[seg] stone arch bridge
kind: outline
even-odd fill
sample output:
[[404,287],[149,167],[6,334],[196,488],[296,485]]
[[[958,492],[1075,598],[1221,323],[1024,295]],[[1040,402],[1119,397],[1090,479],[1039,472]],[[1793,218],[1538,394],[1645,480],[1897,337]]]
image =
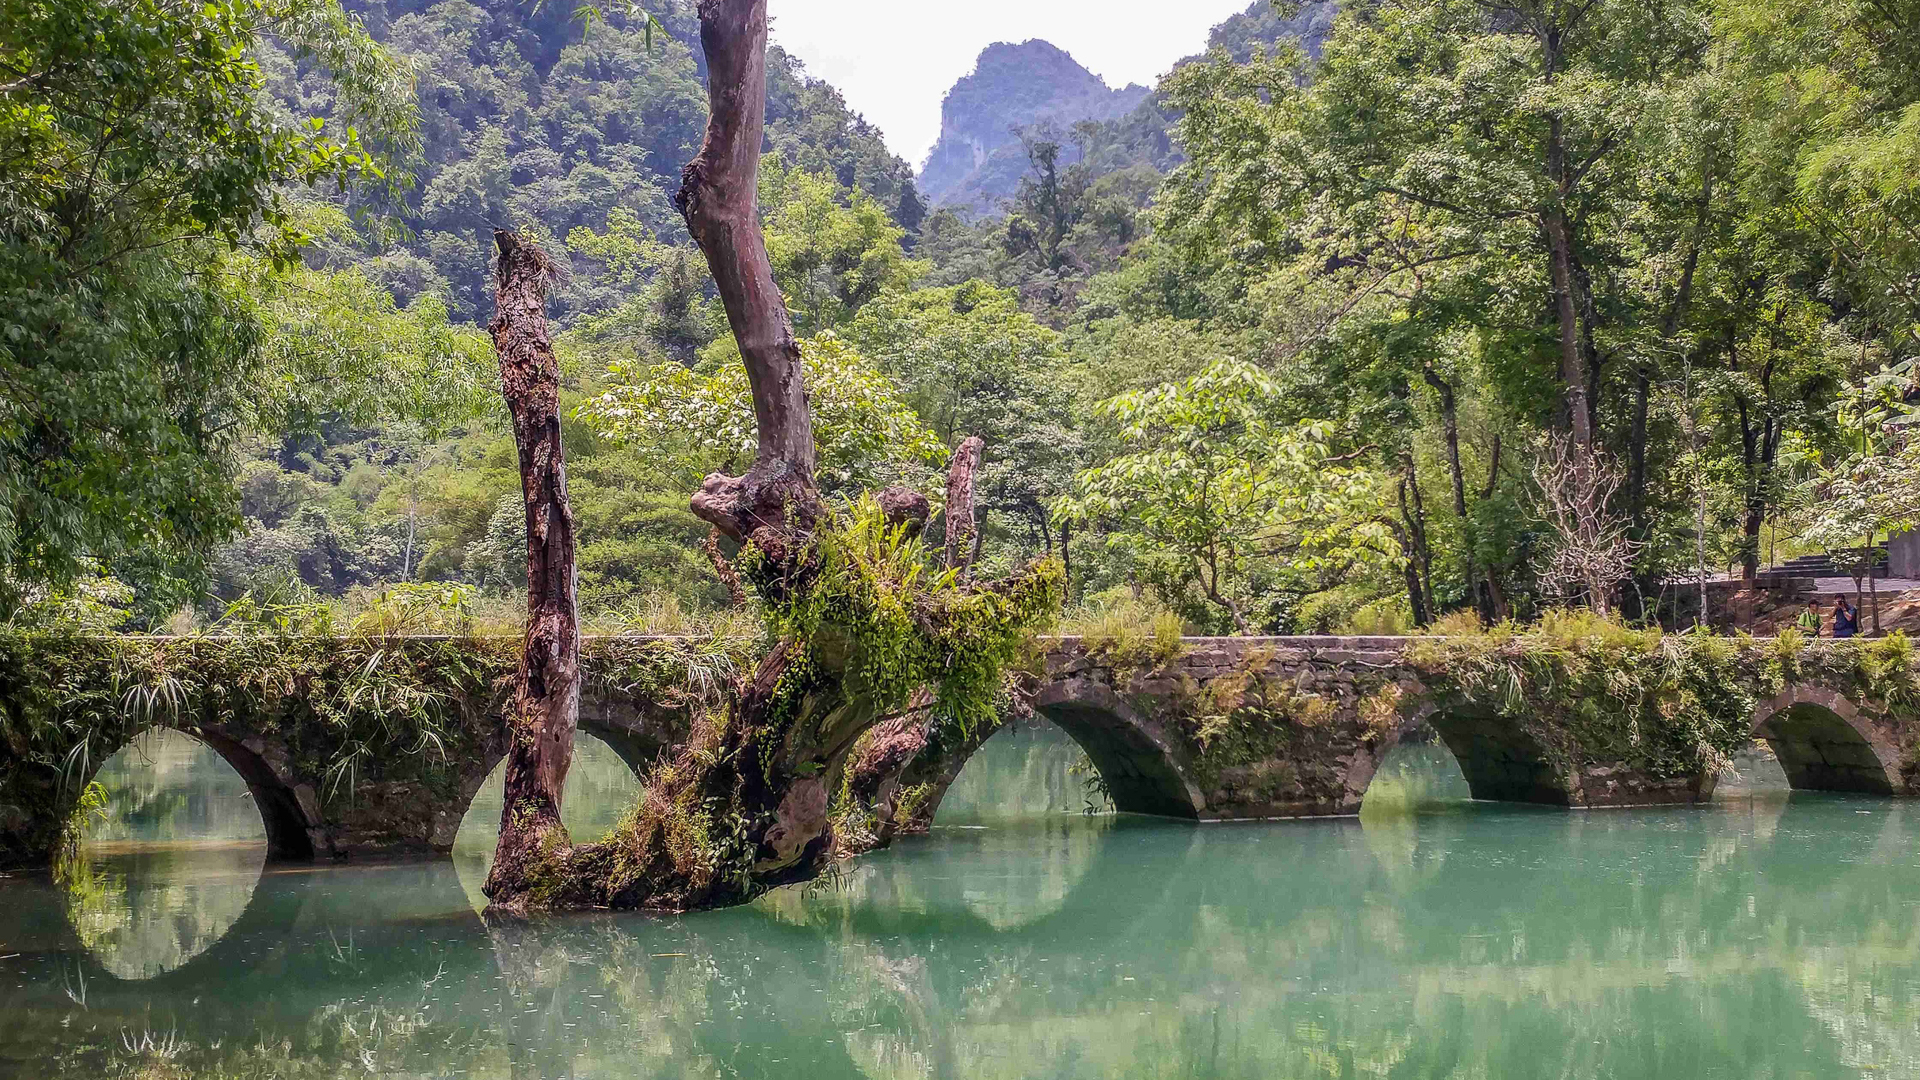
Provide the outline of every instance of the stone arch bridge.
[[[1761,640],[1715,645],[1716,666],[1688,665],[1679,651],[1641,657],[1642,667],[1683,673],[1623,695],[1580,694],[1578,685],[1547,705],[1514,677],[1505,687],[1461,676],[1470,659],[1431,637],[1184,638],[1175,648],[1122,650],[1072,637],[1047,640],[1023,677],[1018,705],[1060,725],[1089,754],[1119,810],[1203,821],[1354,815],[1380,762],[1408,733],[1428,727],[1458,760],[1475,799],[1590,807],[1693,803],[1709,798],[1725,755],[1751,739],[1770,745],[1794,788],[1907,796],[1920,793],[1920,699],[1905,645],[1819,643],[1792,657]],[[500,709],[517,642],[431,637],[320,643],[267,638],[236,651],[212,639],[18,637],[0,640],[0,865],[37,865],[51,858],[78,791],[105,758],[149,725],[180,729],[212,746],[249,784],[277,858],[450,847],[469,803],[504,752]],[[640,771],[686,735],[696,698],[684,684],[714,678],[685,639],[603,638],[587,642],[581,725]],[[879,838],[926,827],[965,762],[993,732],[925,733],[917,752],[863,777],[862,746],[851,749],[848,786],[875,816]],[[1513,639],[1499,655],[1538,684],[1566,676],[1566,650]],[[282,664],[274,648],[303,650],[300,664]]]
[[[1357,815],[1371,779],[1389,751],[1411,735],[1436,738],[1458,761],[1474,799],[1585,808],[1686,804],[1710,799],[1724,761],[1710,753],[1660,761],[1614,752],[1607,739],[1565,727],[1553,716],[1515,716],[1510,706],[1467,693],[1408,656],[1411,639],[1389,637],[1185,638],[1178,656],[1147,663],[1116,662],[1078,638],[1057,639],[1030,685],[1029,708],[1071,735],[1095,765],[1117,810],[1207,821]],[[1725,736],[1725,750],[1760,741],[1777,756],[1793,789],[1920,796],[1920,708],[1891,708],[1849,680],[1804,670],[1771,686],[1761,676]],[[922,752],[881,795],[882,811],[906,831],[923,830],[986,733]],[[1634,716],[1599,718],[1623,726]]]

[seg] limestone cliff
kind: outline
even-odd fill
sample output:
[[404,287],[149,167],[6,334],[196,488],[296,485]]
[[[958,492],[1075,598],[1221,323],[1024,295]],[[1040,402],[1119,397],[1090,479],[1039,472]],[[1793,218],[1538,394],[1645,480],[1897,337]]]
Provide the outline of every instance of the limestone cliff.
[[1081,120],[1108,120],[1123,116],[1148,98],[1152,91],[1136,84],[1115,90],[1054,45],[1039,39],[1018,44],[996,43],[983,50],[972,73],[960,79],[943,99],[941,135],[919,174],[920,190],[932,205],[960,206],[991,213],[1013,190],[1027,167],[1024,151],[1013,129],[1051,122],[1063,131]]
[[[1139,146],[1144,158],[1163,168],[1171,163],[1167,129],[1170,120],[1154,106],[1152,90],[1134,84],[1115,90],[1059,48],[1041,39],[1018,44],[994,43],[980,54],[973,72],[957,81],[943,101],[941,135],[919,172],[918,189],[930,205],[963,208],[986,214],[998,213],[1029,166],[1015,130],[1050,122],[1063,137],[1080,120],[1117,121],[1128,118],[1124,141]],[[1317,57],[1338,12],[1337,0],[1321,0],[1278,6],[1270,0],[1255,0],[1248,9],[1213,27],[1206,48],[1224,50],[1236,60],[1245,61],[1254,50],[1287,38],[1298,41],[1310,56]],[[1078,152],[1071,145],[1063,146],[1062,165],[1072,162]],[[1201,59],[1195,54],[1180,63]]]

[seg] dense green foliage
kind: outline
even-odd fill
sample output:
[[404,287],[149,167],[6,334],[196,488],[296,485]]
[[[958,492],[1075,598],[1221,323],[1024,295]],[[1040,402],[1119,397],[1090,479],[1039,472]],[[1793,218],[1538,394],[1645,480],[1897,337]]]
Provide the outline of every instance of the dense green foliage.
[[1118,424],[1123,448],[1112,458],[1078,475],[1074,492],[1060,503],[1065,520],[1109,525],[1116,541],[1141,545],[1137,560],[1150,581],[1168,598],[1201,600],[1227,613],[1240,633],[1250,632],[1249,598],[1291,576],[1295,592],[1314,592],[1345,579],[1361,566],[1390,558],[1391,539],[1373,514],[1380,501],[1377,478],[1340,460],[1331,450],[1332,426],[1322,422],[1276,425],[1278,387],[1258,369],[1243,362],[1219,362],[1183,383],[1119,395],[1102,404],[1101,413]]
[[[1877,542],[1903,522],[1904,408],[1920,315],[1915,216],[1920,104],[1911,1],[1791,6],[1722,0],[1666,4],[1383,0],[1253,7],[1125,114],[1019,132],[1012,194],[991,214],[925,210],[909,170],[832,90],[773,49],[762,223],[815,383],[825,488],[844,501],[895,480],[933,490],[946,446],[984,436],[979,502],[987,573],[1059,556],[1072,598],[1094,612],[1144,597],[1202,632],[1411,628],[1460,610],[1524,619],[1568,601],[1541,573],[1575,545],[1546,514],[1535,458],[1581,399],[1598,458],[1621,477],[1601,512],[1629,538],[1620,610],[1652,619],[1682,579],[1809,549]],[[496,222],[534,236],[569,269],[554,293],[583,601],[595,613],[728,602],[685,499],[707,470],[740,470],[753,436],[737,355],[705,270],[668,198],[706,120],[693,13],[664,7],[658,32],[616,10],[586,26],[558,7],[455,1],[181,10],[61,2],[8,8],[3,100],[10,326],[4,354],[11,606],[25,625],[99,593],[136,628],[209,619],[246,594],[268,606],[326,598],[358,606],[393,581],[458,581],[503,604],[520,583],[518,482],[510,437],[473,404],[488,389],[486,236]],[[1231,426],[1168,412],[1227,363],[1258,378],[1258,406]],[[90,164],[150,187],[152,198],[75,199]],[[1844,402],[1871,379],[1889,410],[1872,432],[1850,434]],[[1243,478],[1241,514],[1192,481],[1189,466]],[[102,142],[88,101],[118,102],[132,122]],[[109,20],[111,65],[86,62],[76,44]],[[198,26],[211,44],[178,69],[158,61]],[[188,133],[204,153],[161,155]]]
[[[1285,48],[1186,66],[1166,86],[1187,160],[1172,173],[1148,216],[1155,229],[1115,273],[1094,282],[1085,317],[1129,339],[1173,324],[1272,370],[1294,417],[1334,420],[1378,449],[1369,459],[1399,487],[1388,505],[1411,576],[1361,585],[1354,599],[1401,590],[1416,620],[1459,606],[1521,614],[1561,600],[1534,577],[1559,540],[1541,521],[1529,463],[1540,431],[1566,425],[1565,401],[1580,390],[1603,457],[1618,462],[1625,479],[1604,510],[1629,526],[1636,554],[1628,611],[1696,562],[1697,494],[1705,492],[1707,567],[1760,562],[1762,527],[1780,516],[1792,480],[1779,453],[1790,432],[1816,448],[1835,443],[1833,404],[1846,383],[1913,354],[1913,312],[1899,303],[1911,253],[1883,240],[1908,228],[1910,188],[1873,169],[1905,146],[1916,89],[1901,58],[1910,5],[1840,5],[1786,13],[1775,5],[1512,4],[1502,9],[1437,1],[1356,5],[1342,13],[1317,62]],[[1191,371],[1191,349],[1169,350],[1170,366]],[[1555,251],[1570,263],[1565,289],[1556,284]],[[1773,48],[1785,36],[1801,42],[1793,54]]]
[[[309,382],[315,356],[274,346],[315,314],[309,299],[275,287],[267,298],[256,287],[292,260],[309,224],[286,185],[379,183],[385,164],[415,140],[404,74],[329,0],[269,0],[229,4],[30,2],[0,8],[0,304],[8,312],[0,359],[0,575],[11,612],[23,587],[70,579],[86,558],[140,563],[154,582],[187,578],[233,523],[232,448],[248,432],[283,430],[303,412],[378,399],[326,359],[327,384]],[[332,122],[286,114],[263,99],[254,49],[269,32],[322,71],[334,94]]]
[[[735,358],[708,374],[671,363],[613,364],[608,371],[616,385],[578,410],[607,438],[682,466],[678,477],[687,491],[697,487],[700,477],[712,472],[744,473],[756,448],[756,427],[745,370]],[[853,348],[830,332],[801,343],[819,456],[819,477],[826,492],[862,493],[904,480],[924,480],[927,465],[944,459],[944,450],[901,397],[899,385],[873,368]]]
[[[762,580],[758,582],[769,601],[770,627],[783,639],[802,643],[815,658],[788,671],[795,684],[805,684],[829,653],[842,657],[843,698],[879,715],[905,707],[916,690],[931,690],[930,708],[939,721],[965,728],[994,723],[1003,675],[1017,658],[1033,632],[1048,625],[1061,605],[1061,568],[1057,562],[1042,559],[1002,582],[976,587],[957,569],[931,570],[923,541],[903,527],[887,525],[877,505],[867,499],[825,529],[807,584],[798,590]],[[747,577],[753,581],[767,572],[748,554]]]

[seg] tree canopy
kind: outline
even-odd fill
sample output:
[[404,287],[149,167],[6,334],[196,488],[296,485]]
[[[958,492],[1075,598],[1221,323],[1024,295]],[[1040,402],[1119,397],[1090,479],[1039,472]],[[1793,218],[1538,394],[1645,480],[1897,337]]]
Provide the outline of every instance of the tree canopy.
[[[985,440],[974,501],[987,569],[1061,555],[1076,599],[1150,594],[1199,629],[1407,628],[1465,610],[1495,620],[1606,594],[1627,618],[1682,620],[1678,583],[1886,533],[1851,495],[1809,517],[1809,484],[1858,493],[1901,475],[1904,427],[1862,449],[1842,407],[1863,384],[1901,400],[1920,344],[1920,66],[1912,0],[1837,3],[1371,0],[1301,18],[1288,4],[1234,19],[1127,116],[1019,131],[1023,178],[991,212],[928,207],[878,132],[776,45],[770,51],[758,203],[774,275],[805,355],[824,487],[836,498],[925,477],[970,435]],[[685,496],[705,472],[745,468],[757,431],[720,295],[670,198],[708,120],[695,12],[608,13],[588,28],[554,7],[446,0],[350,8],[304,0],[201,6],[0,0],[0,199],[4,203],[1,474],[7,579],[20,597],[116,576],[149,624],[184,596],[208,613],[248,592],[330,600],[399,579],[447,580],[502,594],[514,581],[513,445],[486,409],[487,250],[494,225],[510,225],[562,267],[550,291],[586,606],[728,602]],[[1546,459],[1559,439],[1574,447],[1595,516],[1569,533]],[[1621,567],[1569,589],[1567,567],[1584,561]]]

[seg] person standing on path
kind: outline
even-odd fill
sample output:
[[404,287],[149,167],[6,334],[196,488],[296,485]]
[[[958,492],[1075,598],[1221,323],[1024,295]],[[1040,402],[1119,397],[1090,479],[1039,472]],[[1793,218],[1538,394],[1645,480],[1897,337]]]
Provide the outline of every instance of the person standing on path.
[[1858,630],[1858,610],[1844,596],[1840,596],[1836,601],[1833,612],[1833,637],[1837,639],[1854,637]]
[[1796,625],[1800,631],[1808,636],[1817,638],[1820,634],[1821,620],[1817,600],[1809,598],[1805,609],[1796,621]]

